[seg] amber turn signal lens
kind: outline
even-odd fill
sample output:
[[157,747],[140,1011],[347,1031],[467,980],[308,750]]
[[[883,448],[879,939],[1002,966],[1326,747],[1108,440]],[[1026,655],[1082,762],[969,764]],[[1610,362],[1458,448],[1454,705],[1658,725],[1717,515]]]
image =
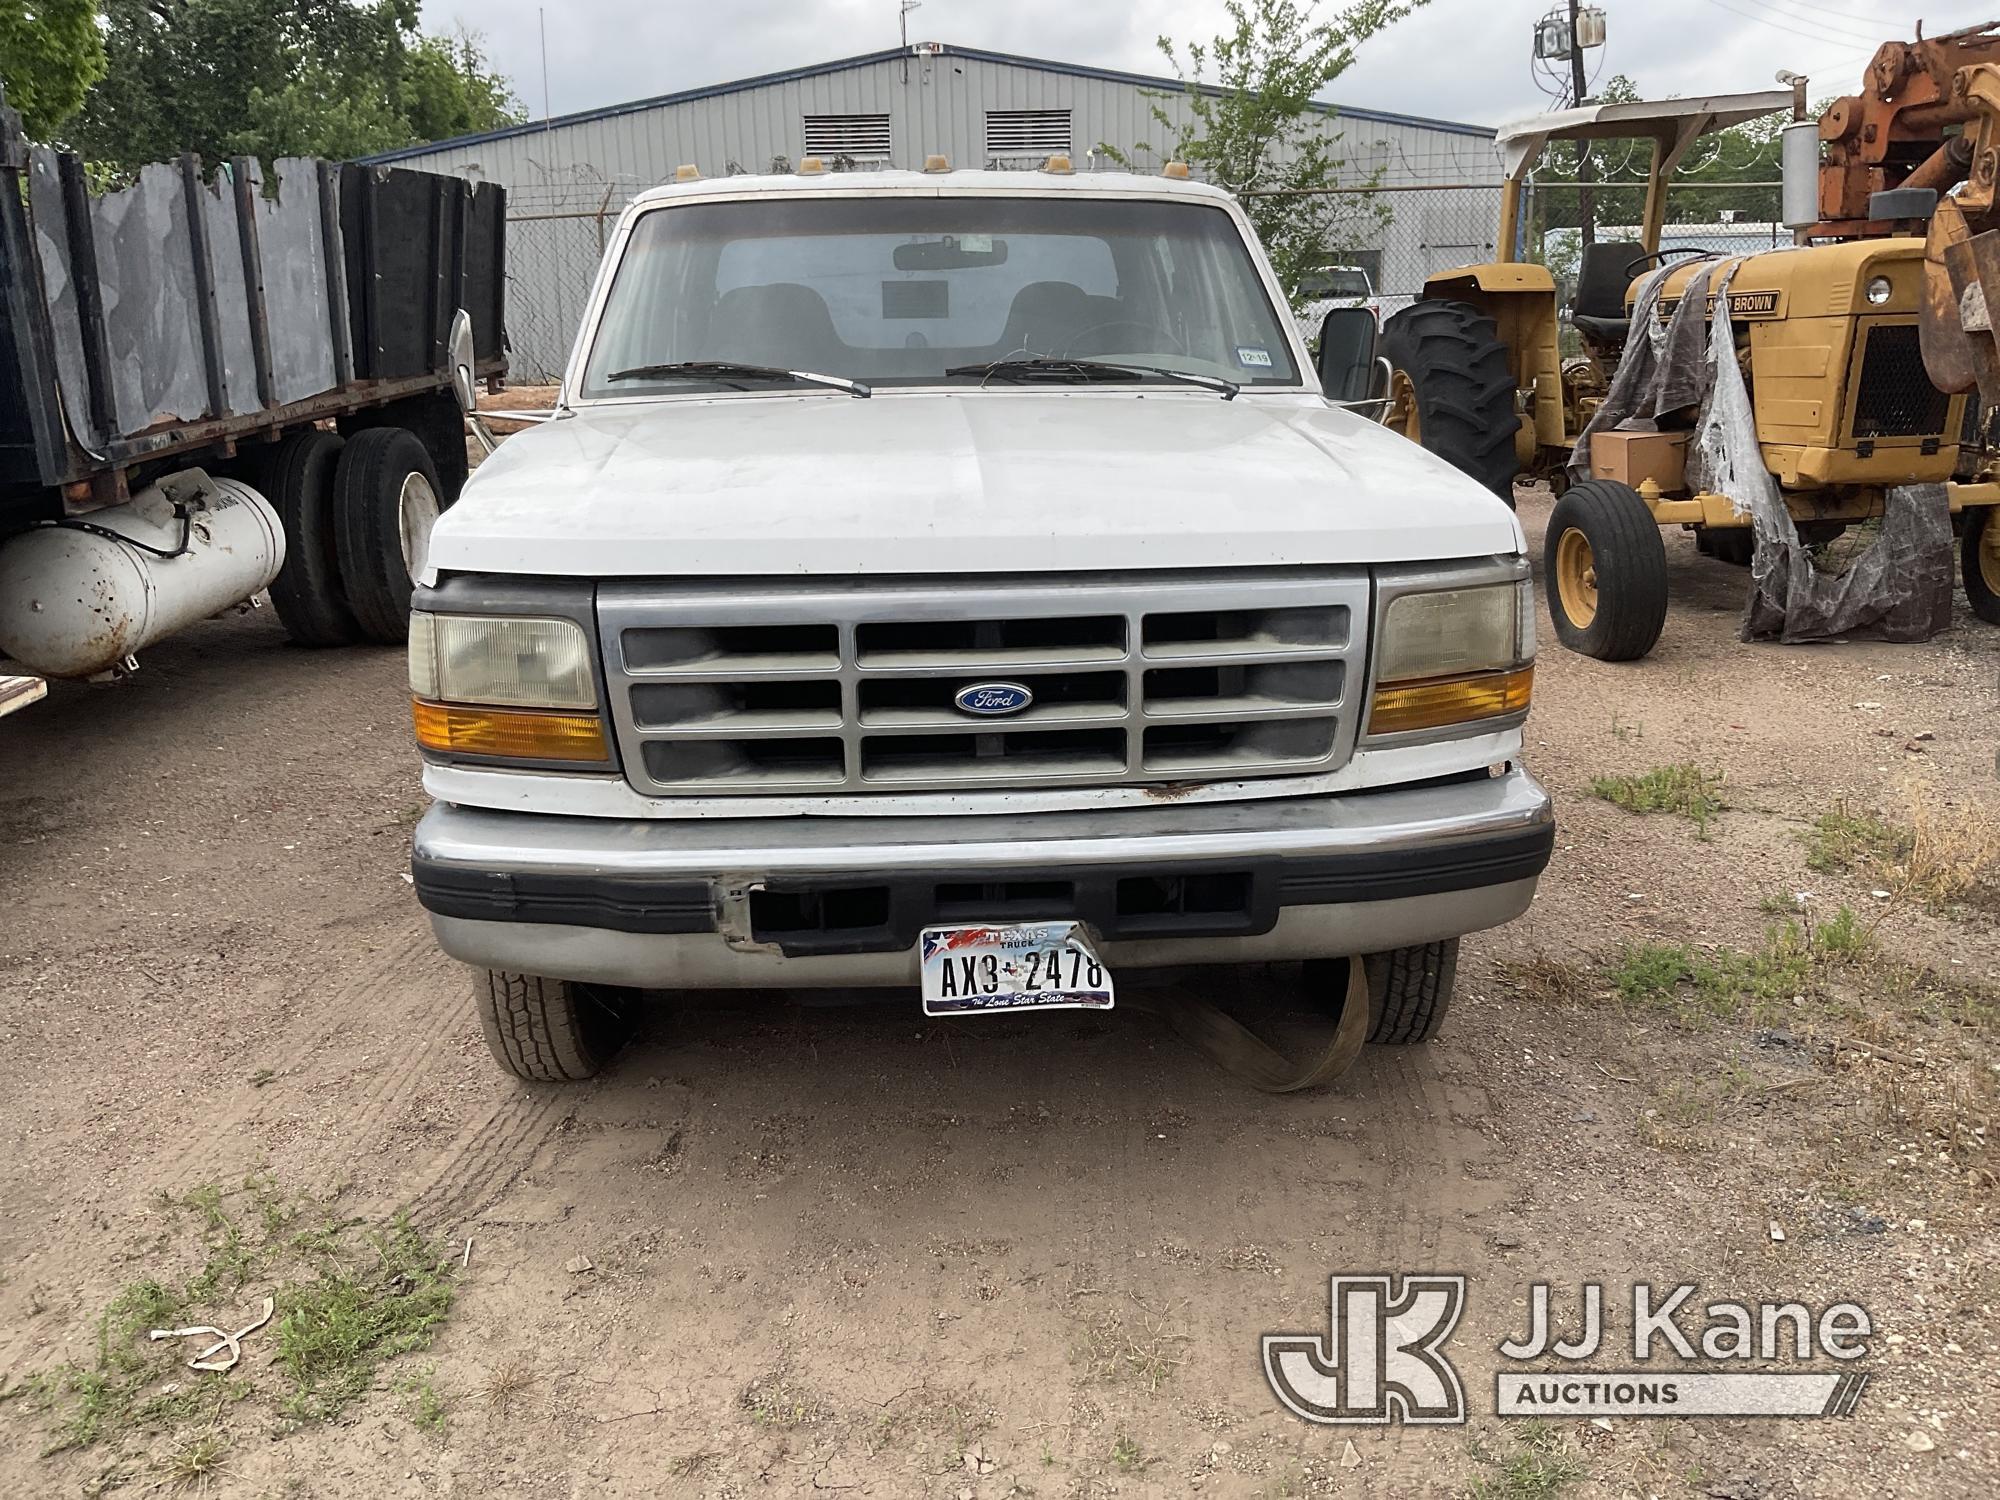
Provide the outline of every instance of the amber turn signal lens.
[[416,738],[423,748],[446,753],[552,761],[607,761],[609,757],[602,727],[596,716],[534,711],[446,705],[413,699]]
[[1524,712],[1530,705],[1533,671],[1532,666],[1505,672],[1486,672],[1454,677],[1426,679],[1383,685],[1374,694],[1367,732],[1376,735],[1426,729]]

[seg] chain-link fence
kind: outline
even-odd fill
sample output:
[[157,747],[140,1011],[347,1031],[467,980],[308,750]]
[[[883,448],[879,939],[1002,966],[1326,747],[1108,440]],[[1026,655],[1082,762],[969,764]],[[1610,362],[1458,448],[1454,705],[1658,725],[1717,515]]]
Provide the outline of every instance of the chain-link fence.
[[507,327],[510,379],[519,384],[559,381],[579,325],[593,280],[618,216],[631,197],[646,185],[636,181],[580,176],[510,189],[507,201]]
[[[583,315],[584,305],[613,226],[629,199],[650,184],[636,180],[578,176],[508,189],[507,302],[510,378],[518,384],[559,380]],[[1456,266],[1494,259],[1499,196],[1497,185],[1472,181],[1445,181],[1351,191],[1369,205],[1356,219],[1367,226],[1353,246],[1328,246],[1327,264],[1358,267],[1367,272],[1385,317],[1418,298],[1428,275]]]

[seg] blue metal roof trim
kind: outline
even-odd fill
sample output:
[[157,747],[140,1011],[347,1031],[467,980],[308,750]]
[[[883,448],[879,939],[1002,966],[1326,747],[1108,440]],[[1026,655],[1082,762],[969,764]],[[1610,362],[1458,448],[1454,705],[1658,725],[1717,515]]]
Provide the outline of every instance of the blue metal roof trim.
[[[356,159],[363,164],[382,164],[672,106],[901,59],[911,54],[898,47],[525,123],[377,153]],[[1172,91],[1185,91],[1185,85],[1174,79],[944,44],[943,55],[1029,68],[1057,74]],[[1464,123],[1315,101],[1313,107],[1321,111],[1373,122],[1416,127],[1492,140],[1493,128]]]

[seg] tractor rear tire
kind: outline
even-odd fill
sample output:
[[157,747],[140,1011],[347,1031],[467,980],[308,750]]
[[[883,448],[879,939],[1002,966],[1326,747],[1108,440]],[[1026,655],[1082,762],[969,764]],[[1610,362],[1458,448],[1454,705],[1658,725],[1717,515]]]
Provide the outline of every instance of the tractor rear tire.
[[2000,520],[1996,520],[1996,506],[1968,508],[1961,543],[1962,582],[1974,615],[1987,623],[2000,625]]
[[334,647],[360,642],[362,632],[347,601],[338,568],[334,502],[335,474],[344,443],[338,435],[313,428],[293,433],[282,441],[261,472],[261,489],[280,517],[286,548],[285,563],[269,590],[277,617],[294,643],[311,647]]
[[1605,479],[1588,479],[1572,485],[1552,509],[1545,537],[1545,585],[1552,625],[1559,640],[1571,650],[1606,662],[1643,658],[1656,643],[1664,625],[1668,593],[1665,552],[1658,525],[1640,495],[1628,485]]
[[492,1054],[505,1070],[524,1080],[539,1082],[577,1082],[596,1076],[630,1035],[635,1017],[632,992],[524,974],[487,970],[480,973],[474,989],[482,1029]]
[[1467,303],[1434,300],[1418,302],[1392,316],[1385,325],[1380,350],[1392,365],[1392,394],[1406,381],[1415,407],[1410,420],[1397,421],[1393,407],[1391,424],[1492,491],[1511,506],[1518,463],[1514,445],[1520,422],[1508,353],[1494,320]]
[[1706,541],[1709,555],[1722,562],[1733,566],[1746,567],[1751,564],[1754,553],[1754,531],[1747,527],[1734,528],[1703,528],[1700,534]]
[[365,639],[385,646],[405,642],[415,579],[428,553],[430,528],[441,511],[439,481],[428,451],[418,437],[404,428],[385,426],[359,429],[348,439],[339,462],[335,483],[338,559],[347,597]]

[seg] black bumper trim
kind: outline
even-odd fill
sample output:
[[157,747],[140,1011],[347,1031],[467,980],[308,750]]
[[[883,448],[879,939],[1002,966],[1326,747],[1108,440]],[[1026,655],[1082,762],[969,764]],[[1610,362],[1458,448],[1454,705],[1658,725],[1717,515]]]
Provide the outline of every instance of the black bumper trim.
[[638,880],[561,874],[515,874],[469,870],[419,859],[412,861],[413,879],[420,903],[433,914],[464,919],[583,926],[633,933],[667,935],[712,932],[716,927],[716,896],[708,882]]
[[[1106,939],[1253,936],[1270,931],[1283,907],[1372,902],[1469,890],[1534,878],[1544,870],[1553,850],[1554,824],[1548,824],[1413,850],[1364,851],[1338,856],[1160,868],[1102,866],[1062,880],[1072,894],[991,912],[996,919],[1085,919]],[[717,929],[717,894],[710,882],[585,875],[488,873],[420,859],[413,860],[413,878],[420,904],[436,915],[471,920],[571,925],[642,934],[697,934]],[[865,927],[752,931],[792,956],[902,951],[914,945],[918,930],[938,919],[941,887],[1049,883],[1048,872],[1027,869],[959,875],[945,868],[921,877],[812,879],[773,877],[762,884],[773,895],[887,889],[883,919]],[[1119,882],[1158,877],[1243,876],[1244,900],[1227,910],[1121,911]]]

